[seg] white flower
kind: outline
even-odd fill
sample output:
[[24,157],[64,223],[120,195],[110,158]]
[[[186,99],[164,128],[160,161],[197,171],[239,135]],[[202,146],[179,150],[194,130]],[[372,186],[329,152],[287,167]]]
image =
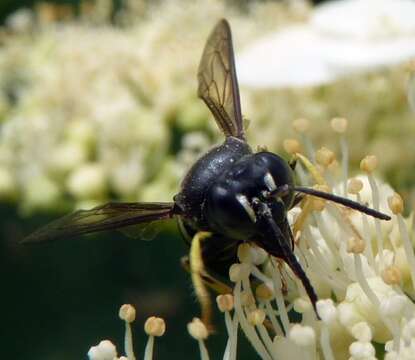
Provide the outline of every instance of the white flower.
[[32,211],[50,209],[54,207],[61,194],[59,187],[56,182],[55,182],[48,177],[43,174],[39,174],[29,178],[26,183],[24,195],[24,208],[27,210]]
[[21,32],[27,31],[33,26],[34,20],[34,15],[32,11],[27,8],[23,8],[18,10],[14,13],[7,17],[6,22],[5,20],[7,26],[14,31]]
[[319,85],[333,81],[336,77],[330,70],[326,63],[322,61],[321,55],[324,50],[324,44],[318,36],[310,30],[308,26],[292,26],[259,40],[242,53],[237,55],[237,67],[239,78],[241,85],[256,88],[301,87]]
[[88,156],[88,152],[86,148],[79,142],[72,141],[68,141],[60,144],[55,148],[53,153],[51,153],[48,165],[48,170],[52,173],[56,173],[56,172],[64,174],[74,169],[80,165],[87,160]]
[[88,356],[90,360],[115,360],[113,359],[117,357],[116,347],[108,340],[103,340],[96,346],[91,347],[89,351],[88,352]]
[[98,164],[91,163],[89,164],[81,165],[80,167],[71,173],[68,179],[67,186],[68,190],[77,198],[81,200],[90,199],[97,199],[104,197],[107,190],[107,182],[106,175],[102,167]]
[[415,28],[413,20],[415,16],[415,3],[409,0],[343,0],[331,2],[317,6],[311,14],[309,21],[303,25],[287,28],[260,40],[242,53],[238,62],[241,84],[253,87],[264,87],[275,88],[320,85],[357,71],[371,71],[382,66],[389,66],[408,60],[415,55]]
[[[392,287],[384,283],[381,278],[375,277],[367,279],[370,288],[376,297],[381,301],[379,305],[373,304],[372,299],[369,299],[367,294],[358,283],[353,283],[348,287],[345,299],[341,304],[347,304],[352,307],[345,308],[345,305],[339,306],[341,323],[348,328],[352,334],[354,327],[359,322],[364,321],[371,325],[373,332],[373,340],[383,342],[390,337],[390,333],[383,320],[387,316],[395,316],[400,314],[402,304],[401,297],[397,298],[398,294],[394,291]],[[354,317],[351,317],[351,310]],[[346,315],[348,311],[350,315]]]

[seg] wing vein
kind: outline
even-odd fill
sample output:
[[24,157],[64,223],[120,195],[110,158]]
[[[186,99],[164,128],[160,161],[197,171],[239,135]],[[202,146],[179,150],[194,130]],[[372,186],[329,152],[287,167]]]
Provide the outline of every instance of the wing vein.
[[242,115],[241,115],[239,91],[238,86],[235,68],[232,40],[229,24],[223,18],[215,27],[208,39],[204,50],[202,56],[198,71],[199,86],[198,89],[198,96],[203,99],[211,111],[219,127],[226,136],[233,136],[245,141]]

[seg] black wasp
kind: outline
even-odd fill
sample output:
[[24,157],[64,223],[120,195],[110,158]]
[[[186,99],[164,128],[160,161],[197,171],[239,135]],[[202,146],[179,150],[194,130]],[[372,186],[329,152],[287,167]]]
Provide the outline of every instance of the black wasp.
[[[246,141],[241,112],[239,91],[235,69],[231,32],[228,22],[222,18],[217,24],[207,40],[198,71],[198,95],[208,106],[225,137],[225,141],[202,156],[191,168],[182,182],[180,190],[172,202],[134,203],[108,203],[89,210],[79,210],[47,225],[26,238],[24,243],[37,243],[89,233],[119,228],[173,218],[177,218],[183,234],[191,249],[190,261],[186,263],[192,275],[203,312],[209,312],[198,288],[205,282],[214,287],[222,282],[216,279],[227,277],[229,267],[237,261],[237,246],[245,240],[255,244],[286,263],[301,281],[315,309],[317,297],[311,284],[293,252],[294,240],[286,214],[306,194],[332,201],[384,220],[390,220],[389,216],[342,197],[308,188],[295,186],[293,172],[295,166],[274,153],[263,151],[254,153]],[[210,232],[209,237],[201,241],[197,251],[191,248],[199,232]]]

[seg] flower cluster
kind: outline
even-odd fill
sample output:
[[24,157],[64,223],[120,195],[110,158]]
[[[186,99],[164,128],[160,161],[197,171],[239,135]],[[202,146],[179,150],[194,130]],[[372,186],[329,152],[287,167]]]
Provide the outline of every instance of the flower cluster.
[[[1,32],[0,71],[0,118],[2,122],[0,136],[0,199],[18,199],[25,210],[33,210],[75,206],[86,207],[110,198],[149,201],[171,199],[184,173],[197,155],[220,138],[207,109],[195,95],[197,65],[206,37],[214,22],[221,17],[227,17],[232,25],[236,50],[241,49],[253,39],[284,24],[304,21],[310,9],[303,1],[280,3],[261,2],[252,4],[242,12],[217,0],[204,1],[162,2],[152,5],[139,1],[127,1],[125,9],[117,14],[115,22],[110,22],[111,1],[100,1],[95,8],[85,3],[79,18],[70,18],[67,8],[60,8],[57,15],[49,6],[39,6],[35,13],[23,9],[11,17]],[[244,113],[253,120],[249,133],[250,143],[266,145],[272,150],[279,150],[291,119],[301,115],[312,119],[311,138],[319,140],[328,136],[321,124],[337,113],[358,120],[350,124],[349,132],[355,141],[350,156],[354,165],[363,148],[379,153],[386,146],[391,147],[382,162],[382,171],[391,174],[395,182],[408,181],[407,171],[415,162],[414,152],[405,153],[404,168],[395,141],[401,144],[412,142],[413,119],[403,98],[406,93],[403,69],[396,68],[371,74],[351,76],[324,87],[271,91],[241,89]],[[401,126],[395,127],[397,117]]]
[[[379,163],[374,155],[364,157],[359,165],[363,174],[348,180],[348,147],[344,137],[348,123],[346,119],[336,118],[330,123],[341,144],[341,160],[337,161],[334,152],[324,147],[316,151],[307,134],[308,122],[304,119],[296,120],[293,125],[303,138],[302,144],[293,138],[285,142],[287,151],[296,154],[304,166],[298,168],[298,175],[304,183],[313,184],[365,204],[383,212],[393,214],[392,221],[387,222],[371,218],[364,214],[325,201],[306,199],[300,208],[294,208],[289,214],[296,241],[295,253],[318,295],[317,310],[320,320],[316,317],[312,306],[300,282],[287,266],[268,256],[261,250],[248,244],[241,245],[238,253],[240,264],[233,265],[230,270],[230,278],[235,284],[233,292],[234,310],[233,318],[227,320],[235,329],[239,325],[259,355],[265,359],[290,358],[319,359],[375,359],[384,356],[388,359],[409,359],[412,355],[414,339],[413,324],[415,320],[415,259],[412,236],[412,218],[403,218],[403,199],[373,174]],[[301,321],[293,322],[291,315],[295,312],[301,316]],[[236,335],[233,330],[229,336],[231,344]],[[384,345],[376,351],[374,343]],[[300,154],[301,145],[307,149]]]
[[[318,318],[301,282],[281,260],[270,256],[262,249],[250,243],[242,243],[238,249],[239,262],[230,267],[229,280],[233,285],[233,292],[217,296],[217,306],[224,316],[228,337],[224,350],[224,359],[236,360],[238,352],[238,328],[246,336],[253,348],[262,359],[315,359],[340,360],[413,359],[415,339],[415,261],[413,238],[413,216],[403,217],[404,204],[402,199],[393,189],[374,174],[378,166],[378,159],[372,155],[365,156],[360,163],[360,174],[351,178],[348,174],[348,144],[345,140],[349,122],[343,118],[334,118],[331,122],[332,131],[340,142],[341,157],[338,161],[335,153],[326,147],[316,150],[308,135],[309,122],[305,119],[295,120],[294,127],[303,140],[288,139],[284,143],[286,150],[298,159],[297,174],[303,183],[345,197],[391,215],[391,221],[384,221],[324,200],[306,197],[299,206],[289,211],[289,221],[292,227],[296,244],[294,252],[318,296],[317,308]],[[189,334],[198,341],[201,359],[210,359],[204,342],[209,333],[202,321],[196,318],[188,326]]]

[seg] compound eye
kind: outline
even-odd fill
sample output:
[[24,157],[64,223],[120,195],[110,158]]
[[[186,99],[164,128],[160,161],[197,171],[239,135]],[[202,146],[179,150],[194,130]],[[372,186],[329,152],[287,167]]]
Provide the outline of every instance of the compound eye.
[[[294,185],[294,180],[292,171],[288,164],[284,159],[277,155],[267,152],[263,152],[255,154],[257,163],[261,162],[266,170],[263,179],[265,185],[269,190],[275,186],[279,187],[283,185],[287,185],[291,186]],[[289,208],[292,202],[294,193],[291,191],[282,198],[287,208]]]
[[206,218],[210,226],[213,230],[236,239],[246,239],[254,232],[255,228],[256,216],[254,211],[247,196],[236,193],[227,187],[216,185],[209,190],[206,205]]

